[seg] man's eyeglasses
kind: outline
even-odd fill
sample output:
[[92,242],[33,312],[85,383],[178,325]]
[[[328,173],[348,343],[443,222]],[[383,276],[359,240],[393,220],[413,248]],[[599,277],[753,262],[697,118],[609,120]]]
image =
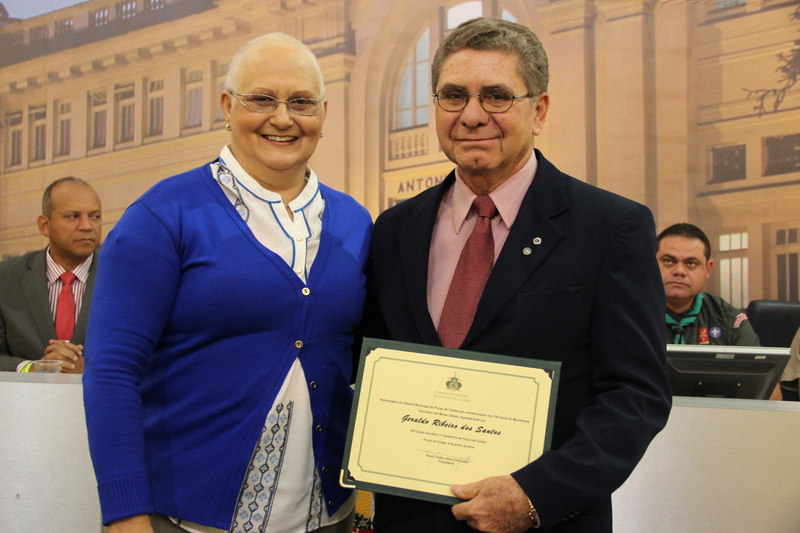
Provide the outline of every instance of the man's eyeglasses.
[[275,111],[280,103],[286,104],[289,111],[298,115],[311,116],[315,115],[319,112],[321,105],[321,101],[316,99],[308,98],[296,98],[285,101],[281,101],[271,96],[262,94],[242,94],[229,90],[229,91],[243,106],[252,111],[259,113],[269,113]]
[[468,93],[466,89],[462,87],[444,87],[432,96],[444,111],[455,112],[463,110],[467,105],[471,96],[477,96],[483,109],[490,113],[502,113],[508,111],[513,105],[516,100],[533,97],[536,96],[530,93],[523,95],[516,96],[508,89],[496,87],[490,87],[484,88],[478,93]]

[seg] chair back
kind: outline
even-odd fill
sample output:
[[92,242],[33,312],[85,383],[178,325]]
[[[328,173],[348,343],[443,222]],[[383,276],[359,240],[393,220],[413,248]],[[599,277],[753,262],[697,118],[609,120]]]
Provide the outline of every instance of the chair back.
[[760,340],[761,346],[782,347],[789,347],[800,325],[800,302],[791,302],[771,300],[754,300],[749,303],[746,312],[747,316]]

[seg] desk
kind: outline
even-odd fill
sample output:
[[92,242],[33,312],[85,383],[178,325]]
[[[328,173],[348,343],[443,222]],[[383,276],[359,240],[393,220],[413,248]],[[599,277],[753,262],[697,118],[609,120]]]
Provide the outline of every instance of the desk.
[[22,374],[0,371],[0,533],[19,533],[31,531],[45,531],[61,533],[99,533],[101,529],[101,518],[95,480],[89,456],[82,396],[81,376],[65,374]]
[[643,459],[626,482],[613,495],[615,533],[651,533],[796,532],[800,531],[800,403],[751,400],[676,397],[667,426],[653,441]]
[[[800,532],[800,514],[797,504],[800,493],[800,403],[676,397],[667,427],[658,435],[627,482],[613,496],[615,533],[720,533],[733,531]],[[101,521],[95,481],[88,452],[80,376],[0,372],[0,533],[47,531],[62,533],[99,533]]]

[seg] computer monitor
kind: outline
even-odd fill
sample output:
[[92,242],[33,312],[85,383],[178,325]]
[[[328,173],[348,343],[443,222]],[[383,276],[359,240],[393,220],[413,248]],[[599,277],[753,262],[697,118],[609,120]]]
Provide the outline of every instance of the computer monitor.
[[768,399],[779,379],[790,357],[790,348],[699,345],[678,345],[668,344],[667,349],[670,380],[674,396],[681,396],[754,399]]

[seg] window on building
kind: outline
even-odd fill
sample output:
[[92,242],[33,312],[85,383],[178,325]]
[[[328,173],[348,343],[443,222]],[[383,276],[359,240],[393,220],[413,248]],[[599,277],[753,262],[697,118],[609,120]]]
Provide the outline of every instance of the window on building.
[[133,83],[124,85],[115,85],[116,129],[116,143],[131,142],[134,138],[134,127],[135,123],[134,118],[134,100],[135,92]]
[[466,21],[483,15],[483,1],[470,1],[454,6],[447,10],[446,20],[447,24],[446,28],[449,31],[456,28],[460,24]]
[[504,20],[517,23],[517,18],[510,12],[505,9],[501,9],[501,18]]
[[746,307],[749,300],[749,264],[747,254],[749,243],[748,232],[725,234],[719,236],[718,255],[717,259],[720,283],[720,294],[722,298],[731,303],[734,307],[741,308]]
[[137,0],[129,0],[117,4],[117,19],[121,19],[124,20],[133,18],[136,14],[137,4]]
[[197,83],[202,82],[203,76],[203,71],[200,69],[197,70],[187,71],[185,80],[187,84]]
[[725,9],[738,6],[746,5],[747,0],[714,0],[712,5],[714,9]]
[[62,156],[69,155],[71,151],[71,102],[61,103],[56,102],[54,107],[57,111],[57,130],[55,143],[57,156]]
[[203,94],[202,84],[203,78],[203,70],[195,70],[186,72],[184,84],[185,103],[184,128],[190,128],[202,125]]
[[55,21],[55,35],[57,36],[66,34],[71,32],[74,28],[74,22],[73,18],[69,17]]
[[721,183],[742,180],[746,179],[746,145],[729,146],[712,148],[711,153],[711,158],[712,174],[710,183]]
[[202,87],[195,87],[191,88],[188,88],[186,94],[186,106],[185,127],[189,128],[202,125]]
[[22,163],[22,130],[15,130],[11,132],[10,161],[9,165],[18,165]]
[[430,29],[426,29],[416,43],[415,47],[404,68],[398,92],[396,111],[396,129],[403,129],[428,124],[429,118],[429,108],[431,100],[430,71],[429,61],[430,57]]
[[46,125],[47,115],[46,106],[42,105],[40,106],[33,106],[29,107],[29,122],[30,134],[29,161],[43,161],[46,157],[47,140]]
[[89,27],[99,27],[106,26],[109,22],[109,8],[100,8],[102,9],[93,10],[89,12]]
[[163,134],[164,89],[164,79],[150,80],[146,83],[147,91],[147,105],[148,107],[146,136],[155,136]]
[[796,224],[788,227],[777,229],[774,234],[775,240],[774,253],[776,273],[776,295],[778,300],[787,301],[800,301],[800,232]]
[[30,42],[34,42],[43,41],[48,38],[48,25],[39,25],[29,29],[29,38]]
[[776,175],[796,172],[800,172],[800,134],[769,137],[764,139],[764,159],[765,163],[764,176]]
[[7,165],[10,166],[20,165],[22,163],[23,115],[22,111],[10,112],[6,114],[6,128],[8,131],[7,143],[8,141],[7,160]]
[[107,90],[98,90],[89,92],[88,99],[89,112],[88,117],[89,147],[92,149],[101,148],[106,146],[107,129]]
[[792,252],[777,255],[777,272],[778,300],[787,301],[796,301],[800,300],[800,295],[798,289],[798,252]]
[[146,0],[145,6],[146,11],[156,11],[164,8],[166,4],[166,0]]
[[786,229],[780,229],[776,231],[776,244],[780,245],[798,243],[798,228],[788,228]]

